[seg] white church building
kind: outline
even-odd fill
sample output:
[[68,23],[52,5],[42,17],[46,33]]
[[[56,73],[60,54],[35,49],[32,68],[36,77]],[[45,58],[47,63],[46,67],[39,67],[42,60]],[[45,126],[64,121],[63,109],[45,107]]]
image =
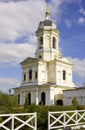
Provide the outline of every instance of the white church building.
[[17,98],[18,104],[22,105],[25,103],[25,99],[27,95],[29,105],[33,103],[37,105],[41,104],[44,105],[63,105],[63,90],[68,90],[77,88],[73,82],[72,73],[72,62],[67,59],[68,58],[62,57],[61,51],[60,53],[59,48],[59,31],[56,26],[56,23],[50,19],[50,11],[47,9],[45,13],[45,20],[41,21],[38,26],[36,33],[37,41],[35,55],[35,57],[28,57],[23,61],[20,63],[22,67],[22,81],[20,87],[14,88],[14,93]]

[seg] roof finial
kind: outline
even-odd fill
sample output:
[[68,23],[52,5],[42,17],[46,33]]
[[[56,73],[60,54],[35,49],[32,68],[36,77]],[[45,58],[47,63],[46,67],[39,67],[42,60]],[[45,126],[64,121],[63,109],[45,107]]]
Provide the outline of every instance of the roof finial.
[[47,2],[47,5],[45,15],[45,19],[48,20],[50,19],[50,12],[48,8],[49,4]]

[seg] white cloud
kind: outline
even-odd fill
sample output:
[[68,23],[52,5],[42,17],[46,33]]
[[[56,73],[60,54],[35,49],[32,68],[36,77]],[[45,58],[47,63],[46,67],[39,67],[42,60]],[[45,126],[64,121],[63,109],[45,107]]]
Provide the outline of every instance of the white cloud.
[[30,32],[31,33],[34,33],[37,28],[37,26],[36,26],[40,20],[43,16],[44,12],[46,6],[44,1],[40,0],[34,1],[35,0],[31,0],[27,1],[15,2],[10,2],[6,3],[0,2],[0,19],[1,17],[0,22],[0,41],[8,41],[6,40],[14,42],[17,39],[22,37],[23,36],[28,36]]
[[15,87],[19,87],[20,85],[20,80],[15,78],[8,78],[2,77],[4,78],[0,78],[0,91],[6,92],[10,91],[8,90]]
[[85,9],[81,8],[80,8],[79,12],[85,16]]
[[[45,19],[46,2],[41,0],[32,0],[26,1],[14,2],[10,0],[7,0],[10,2],[6,3],[0,2],[0,18],[1,16],[0,23],[0,63],[4,64],[5,65],[14,65],[18,63],[25,58],[29,56],[33,56],[33,55],[35,51],[35,45],[36,41],[35,38],[34,33],[36,30],[40,21]],[[50,3],[50,7],[49,7],[52,12],[52,15],[55,14],[55,10],[59,11],[58,9],[60,5],[61,3],[62,5],[62,1],[55,2],[57,1],[53,0]],[[17,43],[17,41],[21,40],[22,38],[21,43]],[[22,43],[22,40],[27,42],[23,43]],[[54,9],[53,7],[54,5]]]
[[81,24],[85,24],[85,18],[84,17],[80,17],[78,20],[78,23]]
[[[37,28],[39,21],[44,20],[45,14],[44,15],[46,8],[46,4],[45,0],[31,0],[25,1],[25,0],[18,2],[12,2],[15,1],[16,0],[9,0],[7,1],[12,1],[10,2],[0,2],[0,19],[1,17],[0,22],[0,41],[4,42],[6,41],[15,42],[17,38],[18,39],[25,36],[26,37],[28,37],[28,35],[35,32]],[[62,1],[58,0],[57,3],[55,0],[51,0],[49,6],[49,7],[51,11],[51,15],[54,16],[58,17],[60,15],[61,9],[59,9],[60,5],[65,1],[67,0]]]
[[[73,1],[75,0],[56,0],[58,1],[54,0],[50,0],[49,4],[50,3],[49,5],[52,13],[52,17],[57,19],[57,23],[60,19],[63,12],[64,14],[65,8],[65,4],[68,3],[77,3],[77,0]],[[64,8],[61,8],[61,5],[64,5]]]
[[71,27],[72,24],[70,20],[65,19],[65,23],[67,27]]
[[73,72],[77,74],[79,76],[85,78],[85,59],[71,58],[69,59],[72,61],[73,65]]
[[20,84],[20,81],[18,79],[12,78],[0,78],[0,85],[4,85],[2,84],[9,86],[7,85],[12,86],[16,86]]
[[13,65],[19,64],[20,61],[27,57],[32,56],[33,56],[35,49],[35,45],[26,43],[19,44],[13,43],[15,44],[7,44],[1,43],[0,46],[0,62],[5,64],[9,64],[10,66]]
[[[8,1],[12,1],[10,2],[0,2],[0,19],[1,17],[0,22],[0,41],[4,42],[7,41],[14,42],[18,39],[24,37],[28,37],[28,35],[35,32],[37,28],[37,26],[39,22],[39,21],[44,20],[45,14],[44,15],[46,8],[46,4],[45,0],[20,0],[22,1],[18,0],[7,0]],[[56,15],[56,18],[60,16],[61,16],[62,11],[63,10],[59,8],[61,4],[64,4],[62,3],[67,2],[68,4],[68,0],[62,0],[64,1],[60,0],[62,1],[58,0],[56,3],[56,0],[51,0],[49,6],[49,7],[51,11],[52,17],[55,17]],[[73,2],[73,0],[69,1],[72,2]],[[17,2],[17,1],[21,1],[19,2]],[[15,1],[16,1],[15,3],[14,1]]]

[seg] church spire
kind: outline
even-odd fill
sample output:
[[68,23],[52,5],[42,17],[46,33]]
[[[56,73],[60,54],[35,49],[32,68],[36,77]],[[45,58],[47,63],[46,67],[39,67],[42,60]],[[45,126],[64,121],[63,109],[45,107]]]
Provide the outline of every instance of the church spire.
[[47,3],[47,8],[45,14],[45,18],[46,20],[50,20],[50,12],[48,8],[48,4]]

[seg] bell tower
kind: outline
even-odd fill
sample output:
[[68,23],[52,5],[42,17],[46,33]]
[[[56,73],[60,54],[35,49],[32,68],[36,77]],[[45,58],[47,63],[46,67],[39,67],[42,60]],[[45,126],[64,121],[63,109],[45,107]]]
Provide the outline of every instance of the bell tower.
[[53,60],[59,58],[60,58],[61,55],[59,51],[59,32],[57,28],[56,27],[56,23],[53,21],[51,21],[50,16],[50,11],[47,9],[45,13],[45,20],[40,22],[38,28],[36,32],[37,40],[37,45],[36,49],[37,47],[35,54],[35,58],[40,59],[42,59],[48,61]]

